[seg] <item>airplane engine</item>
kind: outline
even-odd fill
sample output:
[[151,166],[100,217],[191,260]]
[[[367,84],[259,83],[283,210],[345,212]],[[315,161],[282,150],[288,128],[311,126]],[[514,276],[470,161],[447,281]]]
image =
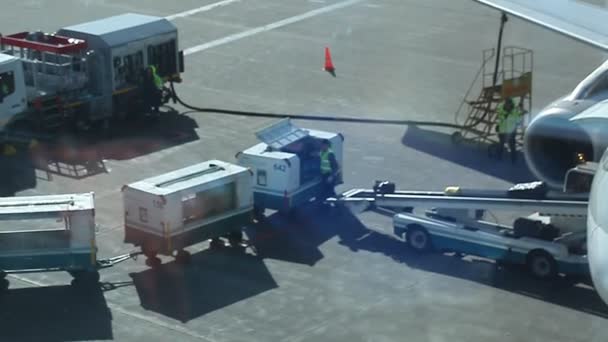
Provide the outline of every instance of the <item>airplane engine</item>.
[[595,174],[589,201],[587,221],[587,246],[590,269],[594,286],[596,290],[605,302],[608,303],[608,211],[605,207],[608,200],[608,153],[606,153],[602,159]]
[[[601,154],[608,145],[608,107],[605,112],[584,116],[573,114],[573,110],[577,105],[582,107],[589,106],[585,101],[568,102],[549,107],[535,117],[526,130],[524,138],[524,153],[526,161],[532,172],[538,179],[543,181],[550,187],[556,189],[562,189],[566,172],[571,168],[583,161],[597,162],[601,158]],[[576,108],[575,113],[580,112],[582,108]]]

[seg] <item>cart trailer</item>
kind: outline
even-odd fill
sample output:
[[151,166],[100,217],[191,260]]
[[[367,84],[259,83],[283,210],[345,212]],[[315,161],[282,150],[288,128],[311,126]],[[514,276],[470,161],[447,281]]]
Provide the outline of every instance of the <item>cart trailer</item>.
[[7,273],[18,273],[45,271],[67,271],[77,279],[83,278],[97,282],[99,278],[97,271],[98,267],[96,256],[97,250],[95,237],[94,204],[94,198],[93,193],[45,196],[0,198],[0,276],[3,288],[8,287],[8,281],[4,278]]
[[157,255],[175,255],[178,262],[188,262],[190,258],[188,252],[184,248],[209,239],[213,240],[214,244],[220,242],[219,237],[227,237],[233,245],[241,241],[243,228],[252,222],[253,210],[252,175],[247,168],[217,160],[211,160],[133,183],[122,187],[125,214],[125,242],[141,247],[143,253],[148,258],[147,263],[151,266],[156,266],[161,262]]
[[[324,139],[329,140],[337,161],[339,168],[343,170],[343,135],[336,133],[300,128],[292,124],[291,120],[287,118],[280,121],[257,132],[256,136],[261,142],[241,152],[237,153],[236,157],[239,165],[250,168],[254,174],[254,198],[257,216],[261,216],[265,209],[277,210],[283,213],[287,213],[298,207],[318,197],[322,190],[320,171],[319,144]],[[342,171],[337,176],[337,184],[342,183]]]

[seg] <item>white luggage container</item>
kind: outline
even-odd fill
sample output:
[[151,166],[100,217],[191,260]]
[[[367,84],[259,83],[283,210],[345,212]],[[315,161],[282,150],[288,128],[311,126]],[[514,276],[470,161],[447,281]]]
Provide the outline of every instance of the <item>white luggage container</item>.
[[0,283],[2,290],[9,286],[5,278],[7,273],[17,273],[59,271],[67,271],[76,279],[88,281],[95,283],[99,280],[96,242],[95,238],[94,197],[92,193],[0,198]]
[[161,262],[155,255],[176,255],[177,262],[189,262],[189,254],[182,249],[211,238],[217,244],[220,237],[228,237],[233,245],[241,241],[242,229],[252,221],[253,204],[252,175],[247,168],[216,160],[212,160],[123,186],[123,195],[125,218],[125,242],[140,246],[147,257],[149,265],[154,266]]
[[[290,119],[284,119],[256,133],[261,142],[237,154],[238,164],[251,169],[254,173],[254,199],[256,210],[256,215],[261,215],[265,209],[277,210],[284,213],[290,213],[294,208],[304,205],[322,193],[323,188],[320,170],[319,147],[320,142],[325,139],[329,140],[340,169],[343,169],[343,136],[337,133],[308,129],[303,129],[293,125]],[[342,171],[338,176],[337,184],[342,184]]]

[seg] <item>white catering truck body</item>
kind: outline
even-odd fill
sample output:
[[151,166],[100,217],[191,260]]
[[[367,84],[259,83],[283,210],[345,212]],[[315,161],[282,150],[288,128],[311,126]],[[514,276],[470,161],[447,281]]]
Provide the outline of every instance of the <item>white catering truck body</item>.
[[164,254],[171,256],[172,252],[205,240],[223,236],[231,232],[238,232],[251,221],[253,206],[252,179],[250,171],[243,167],[217,160],[211,160],[123,186],[123,197],[125,214],[125,242],[140,246],[146,255]]

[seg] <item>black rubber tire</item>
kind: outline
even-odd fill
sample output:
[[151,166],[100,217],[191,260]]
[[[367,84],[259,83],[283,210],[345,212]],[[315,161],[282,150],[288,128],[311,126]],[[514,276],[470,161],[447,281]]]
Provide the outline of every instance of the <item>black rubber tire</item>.
[[149,247],[145,245],[142,245],[141,249],[143,254],[149,259],[152,259],[157,257],[158,253],[158,251]]
[[179,250],[176,255],[175,258],[176,262],[183,265],[186,265],[191,263],[191,253],[185,250]]
[[243,232],[241,231],[235,231],[228,234],[228,240],[231,246],[236,247],[240,246],[242,244],[243,240]]
[[221,238],[212,238],[210,244],[210,248],[215,249],[221,248],[225,247],[225,244]]
[[145,262],[148,267],[155,268],[159,267],[162,263],[161,259],[155,256],[153,257],[148,257]]
[[528,255],[526,259],[526,265],[530,273],[535,277],[539,279],[551,279],[557,276],[557,264],[552,256],[547,252],[543,250],[532,250]]
[[455,145],[460,145],[463,141],[464,139],[461,133],[457,131],[457,132],[452,133],[451,138],[451,142]]
[[413,226],[408,228],[406,235],[406,239],[408,246],[412,249],[417,252],[428,252],[432,250],[432,243],[431,238],[427,231],[423,228],[418,226]]

